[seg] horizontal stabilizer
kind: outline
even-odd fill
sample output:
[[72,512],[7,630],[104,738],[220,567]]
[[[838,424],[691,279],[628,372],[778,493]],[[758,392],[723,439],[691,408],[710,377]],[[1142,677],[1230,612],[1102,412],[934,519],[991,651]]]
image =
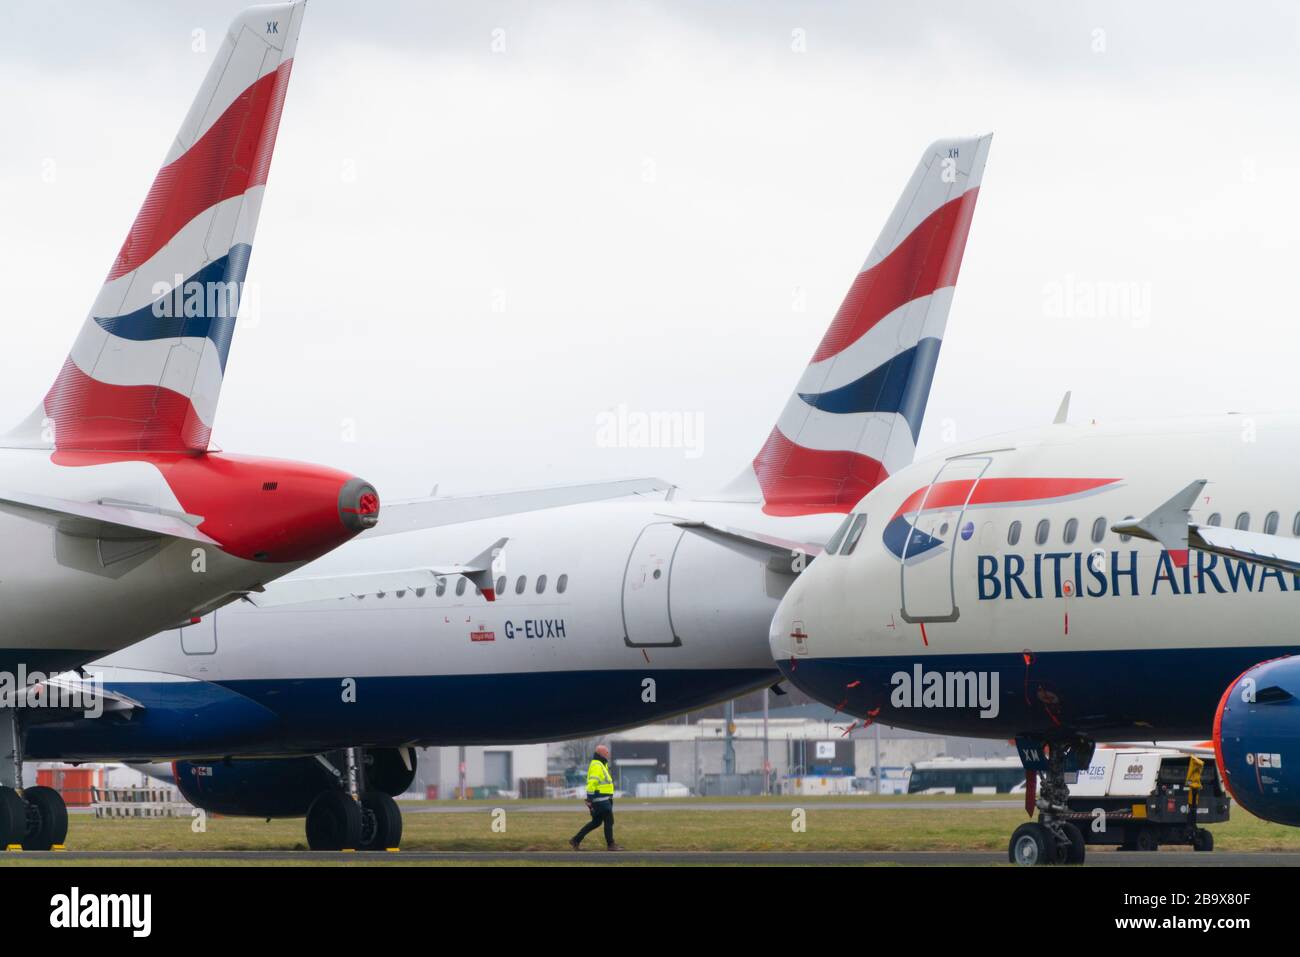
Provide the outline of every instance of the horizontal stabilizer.
[[196,528],[204,517],[163,511],[152,507],[127,503],[97,502],[82,502],[10,491],[0,491],[0,510],[23,516],[56,527],[65,534],[89,538],[139,538],[143,535],[168,537],[214,545],[218,543]]
[[766,563],[774,571],[791,575],[799,574],[823,549],[822,544],[804,543],[743,529],[720,525],[702,520],[665,516],[671,519],[676,526]]
[[656,495],[663,498],[673,487],[671,483],[655,478],[636,479],[536,488],[469,496],[447,496],[385,503],[377,526],[362,534],[367,538],[495,518],[520,513],[635,495]]

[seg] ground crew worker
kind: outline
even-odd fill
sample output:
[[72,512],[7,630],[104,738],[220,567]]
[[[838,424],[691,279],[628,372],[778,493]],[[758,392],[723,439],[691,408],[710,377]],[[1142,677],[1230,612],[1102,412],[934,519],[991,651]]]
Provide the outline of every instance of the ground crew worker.
[[608,765],[610,753],[608,747],[602,744],[597,746],[588,770],[586,803],[591,815],[591,820],[579,830],[569,843],[572,850],[579,850],[582,840],[591,832],[603,825],[608,850],[614,851],[623,849],[614,841],[613,804],[614,784]]

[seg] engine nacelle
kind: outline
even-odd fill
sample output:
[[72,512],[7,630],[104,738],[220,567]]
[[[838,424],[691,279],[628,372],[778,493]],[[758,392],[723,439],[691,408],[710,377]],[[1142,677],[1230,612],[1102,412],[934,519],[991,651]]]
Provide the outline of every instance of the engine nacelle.
[[[304,816],[312,803],[324,790],[343,787],[343,780],[315,757],[200,762],[178,761],[173,764],[176,786],[190,803],[209,812],[228,815],[267,818]],[[408,750],[409,767],[399,748],[365,749],[361,756],[365,788],[397,797],[406,792],[415,778],[416,757],[413,749]],[[346,752],[332,752],[326,756],[331,766],[341,772],[346,768]]]
[[407,792],[414,781],[417,767],[416,753],[413,748],[368,748],[363,752],[364,782],[366,788],[376,790],[395,798]]
[[339,779],[315,757],[281,759],[261,759],[203,762],[178,761],[174,764],[176,785],[186,799],[195,806],[213,813],[264,818],[305,816],[312,802],[326,789],[342,787]]
[[1229,685],[1220,702],[1214,721],[1213,740],[1219,767],[1232,799],[1254,815],[1272,822],[1300,827],[1300,656],[1268,660],[1249,669]]

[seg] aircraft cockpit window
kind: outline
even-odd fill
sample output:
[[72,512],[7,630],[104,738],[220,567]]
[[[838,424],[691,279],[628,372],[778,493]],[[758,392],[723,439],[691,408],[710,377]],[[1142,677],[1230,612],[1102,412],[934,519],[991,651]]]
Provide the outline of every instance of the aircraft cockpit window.
[[1099,517],[1093,522],[1091,533],[1091,539],[1093,543],[1099,543],[1103,540],[1106,530],[1106,521],[1104,517]]
[[837,552],[854,518],[854,514],[850,512],[836,530],[828,542],[824,550],[824,554],[833,555]]
[[1050,530],[1050,521],[1047,519],[1042,519],[1038,524],[1035,531],[1035,544],[1042,545],[1046,543]]
[[526,588],[526,576],[522,575],[518,577],[515,588],[515,593],[518,595],[523,594]]
[[865,527],[867,519],[866,513],[855,516],[845,541],[841,554],[847,556],[853,553]]
[[537,594],[543,594],[547,584],[547,576],[543,574],[538,577],[535,588]]
[[566,591],[568,582],[568,575],[567,574],[562,574],[558,577],[556,587],[556,592],[562,594]]
[[1235,523],[1235,529],[1245,531],[1249,529],[1250,521],[1250,516],[1248,512],[1242,512],[1237,517]]
[[1065,524],[1063,531],[1063,542],[1068,545],[1073,543],[1077,537],[1078,521],[1074,518],[1069,518]]
[[1279,513],[1276,511],[1271,511],[1266,516],[1263,529],[1264,533],[1272,535],[1276,533],[1279,521]]
[[1008,528],[1007,541],[1009,546],[1016,546],[1019,540],[1021,531],[1021,522],[1018,520],[1011,522]]
[[1211,514],[1208,518],[1206,523],[1207,525],[1216,527],[1221,524],[1221,518],[1220,514],[1216,512]]

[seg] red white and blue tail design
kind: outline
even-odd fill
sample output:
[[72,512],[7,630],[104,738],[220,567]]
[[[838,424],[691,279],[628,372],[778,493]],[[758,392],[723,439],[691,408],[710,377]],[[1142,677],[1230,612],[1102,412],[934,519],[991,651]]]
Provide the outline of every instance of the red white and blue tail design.
[[757,484],[767,513],[781,515],[846,512],[890,474],[912,461],[992,136],[938,141],[928,147],[772,432],[752,464],[753,475],[741,477]]
[[5,444],[80,450],[138,452],[204,451],[208,446],[305,4],[299,1],[249,8],[235,19],[120,250],[74,346],[43,404]]

